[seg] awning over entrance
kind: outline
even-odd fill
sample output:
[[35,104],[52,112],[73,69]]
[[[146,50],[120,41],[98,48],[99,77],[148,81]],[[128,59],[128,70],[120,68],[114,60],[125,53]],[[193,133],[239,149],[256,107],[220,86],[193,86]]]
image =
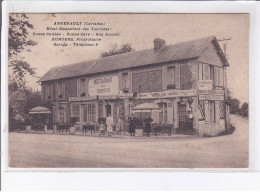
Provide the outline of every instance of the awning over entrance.
[[142,103],[144,104],[140,104],[133,108],[132,111],[135,112],[160,112],[161,110],[158,105],[151,103]]
[[35,107],[30,110],[29,114],[50,114],[51,112],[48,108],[40,106],[36,107]]

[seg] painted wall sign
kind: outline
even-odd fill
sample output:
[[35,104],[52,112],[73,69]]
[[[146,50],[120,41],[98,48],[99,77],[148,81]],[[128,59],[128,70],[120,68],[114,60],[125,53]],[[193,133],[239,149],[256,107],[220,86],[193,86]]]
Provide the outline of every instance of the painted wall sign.
[[69,101],[73,102],[74,101],[86,101],[91,100],[95,100],[98,98],[95,96],[91,96],[87,97],[69,97]]
[[207,91],[199,90],[198,94],[199,92],[199,94],[210,95],[224,95],[224,90],[211,90]]
[[213,86],[213,80],[201,80],[197,82],[199,83],[198,84],[199,90],[212,90]]
[[224,100],[224,96],[222,95],[199,95],[199,100],[217,100],[221,101]]
[[162,98],[168,98],[177,97],[181,97],[196,96],[197,94],[197,90],[167,90],[169,91],[160,92],[144,93],[139,94],[137,97],[137,98],[144,99]]
[[105,76],[107,77],[94,78],[89,80],[88,84],[89,88],[89,95],[91,96],[95,96],[97,95],[101,96],[112,95],[117,95],[119,92],[119,85],[118,76]]

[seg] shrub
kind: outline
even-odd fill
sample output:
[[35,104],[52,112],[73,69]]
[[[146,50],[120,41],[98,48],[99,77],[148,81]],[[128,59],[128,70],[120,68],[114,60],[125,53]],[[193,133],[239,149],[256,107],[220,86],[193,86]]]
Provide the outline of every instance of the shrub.
[[219,136],[227,135],[232,134],[235,130],[235,126],[234,126],[231,124],[229,128],[219,133]]

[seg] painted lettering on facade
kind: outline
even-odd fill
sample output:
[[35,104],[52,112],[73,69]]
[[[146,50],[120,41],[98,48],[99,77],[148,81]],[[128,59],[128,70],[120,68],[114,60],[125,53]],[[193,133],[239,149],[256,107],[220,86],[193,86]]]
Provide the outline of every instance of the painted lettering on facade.
[[186,91],[180,90],[167,90],[169,91],[161,92],[144,93],[142,93],[138,95],[138,98],[142,99],[146,99],[161,98],[168,98],[179,97],[196,96],[197,94],[197,90],[184,90]]
[[113,95],[117,95],[119,91],[118,88],[119,87],[118,76],[109,76],[105,77],[97,78],[90,79],[88,85],[89,83],[89,95],[91,96],[95,96],[99,95],[100,96]]
[[208,90],[212,90],[213,86],[213,80],[202,80],[198,81],[198,84],[199,90],[204,90],[202,91]]

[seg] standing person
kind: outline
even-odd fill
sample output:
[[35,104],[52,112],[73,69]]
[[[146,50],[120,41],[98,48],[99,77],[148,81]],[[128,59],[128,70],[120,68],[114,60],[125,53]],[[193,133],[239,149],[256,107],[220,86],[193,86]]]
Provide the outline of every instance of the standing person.
[[121,130],[121,123],[119,119],[118,119],[116,123],[116,134],[118,137]]
[[161,122],[160,122],[156,124],[154,128],[155,136],[157,136],[157,134],[161,127]]
[[174,127],[170,124],[167,126],[168,130],[168,136],[171,136],[172,131],[172,127]]
[[191,109],[188,109],[187,112],[187,116],[188,130],[189,134],[193,133],[193,123],[194,117],[191,111]]
[[150,137],[151,127],[151,122],[154,120],[150,117],[148,116],[150,115],[146,114],[146,118],[144,119],[145,127],[146,136],[149,137]]
[[108,136],[112,136],[111,135],[113,131],[113,124],[114,126],[113,117],[112,119],[111,115],[110,113],[106,119],[106,123],[107,127]]
[[105,134],[105,124],[104,126],[103,121],[101,121],[98,127],[99,127],[99,134],[100,136]]
[[135,118],[133,113],[132,113],[130,118],[129,116],[129,132],[131,136],[135,136],[135,131],[137,123],[136,118]]

